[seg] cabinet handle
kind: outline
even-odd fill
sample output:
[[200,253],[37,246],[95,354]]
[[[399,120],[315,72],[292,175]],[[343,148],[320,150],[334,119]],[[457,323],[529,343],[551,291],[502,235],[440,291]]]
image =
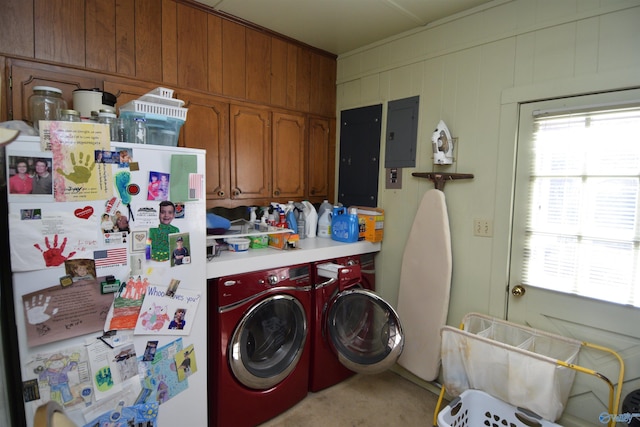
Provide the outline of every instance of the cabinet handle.
[[275,196],[279,196],[280,193],[279,190],[275,190],[274,193]]
[[241,193],[241,191],[237,189],[233,191],[233,195],[236,196],[240,195]]
[[221,191],[218,192],[218,196],[220,197],[224,197],[225,196],[225,192],[221,190]]

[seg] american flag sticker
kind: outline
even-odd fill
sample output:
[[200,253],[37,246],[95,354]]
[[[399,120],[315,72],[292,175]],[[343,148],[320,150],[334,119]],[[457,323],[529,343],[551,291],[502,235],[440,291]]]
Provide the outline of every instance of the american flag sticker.
[[111,249],[94,251],[94,258],[96,267],[106,267],[126,265],[127,263],[127,248],[117,248],[115,249]]
[[203,174],[191,173],[189,175],[189,200],[197,200],[202,198]]

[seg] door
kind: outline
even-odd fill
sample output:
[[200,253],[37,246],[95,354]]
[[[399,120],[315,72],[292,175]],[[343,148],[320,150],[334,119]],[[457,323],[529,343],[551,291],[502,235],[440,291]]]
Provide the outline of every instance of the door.
[[404,337],[398,315],[389,304],[373,292],[359,288],[352,288],[339,293],[330,304],[328,311],[326,328],[331,346],[342,364],[350,370],[360,373],[373,374],[385,371],[393,366],[402,352],[404,341]]
[[231,198],[236,200],[255,199],[269,199],[271,195],[271,152],[270,111],[248,106],[232,105],[230,107],[230,142],[231,164]]
[[339,181],[338,196],[338,201],[345,206],[356,205],[377,207],[378,185],[382,105],[375,105],[341,112]]
[[[587,128],[596,129],[595,118],[585,120],[578,134],[566,134],[547,147],[547,157],[534,154],[534,131],[538,141],[545,140],[541,134],[540,117],[576,119],[577,114],[590,114],[598,110],[640,103],[640,90],[576,97],[521,105],[518,138],[515,199],[508,301],[508,320],[564,336],[611,348],[622,356],[627,367],[622,397],[640,386],[640,331],[637,326],[640,317],[639,298],[635,303],[611,302],[625,282],[633,295],[634,279],[636,295],[639,288],[637,237],[640,229],[640,206],[638,178],[638,156],[623,155],[621,147],[629,138],[612,135],[596,139],[590,149]],[[600,414],[606,414],[609,391],[605,383],[588,375],[578,373],[561,424],[568,424],[573,417],[598,426]],[[617,384],[619,370],[617,360],[612,355],[582,347],[577,364],[598,371]],[[629,244],[623,242],[626,228],[632,237]],[[604,229],[602,224],[616,224],[618,229]],[[553,171],[560,163],[565,170],[561,173]],[[536,142],[536,151],[541,154],[540,142]],[[548,169],[531,168],[534,163]],[[555,129],[561,129],[558,123],[550,123]],[[597,172],[589,172],[594,164]]]
[[297,114],[288,114],[273,112],[272,140],[273,170],[273,198],[302,199],[305,193],[305,174],[306,168],[305,161],[306,157],[305,142],[305,116]]
[[308,169],[307,197],[311,203],[317,202],[320,203],[323,199],[333,200],[333,196],[329,194],[333,187],[333,179],[335,168],[334,164],[335,140],[332,130],[335,130],[335,120],[312,117],[309,120],[309,142],[308,140],[309,154],[307,157]]
[[302,355],[304,348],[308,331],[308,324],[303,305],[293,296],[280,294],[267,298],[250,308],[240,321],[233,334],[228,352],[229,365],[236,379],[245,386],[252,389],[265,390],[272,388],[286,378],[296,367]]

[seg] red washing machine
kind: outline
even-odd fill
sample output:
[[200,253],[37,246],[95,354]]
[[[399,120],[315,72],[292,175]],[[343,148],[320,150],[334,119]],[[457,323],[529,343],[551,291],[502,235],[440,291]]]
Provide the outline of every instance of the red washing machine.
[[227,427],[255,426],[285,411],[306,397],[308,390],[308,383],[310,352],[310,337],[308,333],[312,311],[310,264],[305,264],[213,279],[209,283],[209,309],[213,314],[208,330],[209,362],[209,425]]
[[[404,339],[398,315],[390,305],[373,292],[375,288],[375,277],[374,254],[366,254],[313,263],[314,274],[313,305],[314,309],[311,328],[311,362],[309,380],[309,390],[315,392],[339,383],[357,372],[366,373],[374,373],[381,372],[393,366],[402,351]],[[323,277],[332,275],[317,267],[328,263],[341,266],[334,277]]]

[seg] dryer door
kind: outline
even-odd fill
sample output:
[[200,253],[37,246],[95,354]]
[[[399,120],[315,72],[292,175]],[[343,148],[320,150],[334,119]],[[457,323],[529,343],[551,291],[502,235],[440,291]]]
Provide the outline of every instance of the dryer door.
[[253,389],[262,390],[269,389],[284,380],[296,366],[303,352],[308,329],[306,316],[302,304],[294,297],[287,295],[275,295],[261,301],[250,308],[241,320],[235,330],[229,344],[228,355],[230,367],[237,380],[245,386]]
[[348,368],[356,372],[372,374],[384,371],[392,367],[402,352],[404,341],[404,337],[398,315],[389,304],[373,292],[362,289],[349,289],[339,293],[333,301],[329,309],[327,319],[327,328],[329,340],[341,363]]

